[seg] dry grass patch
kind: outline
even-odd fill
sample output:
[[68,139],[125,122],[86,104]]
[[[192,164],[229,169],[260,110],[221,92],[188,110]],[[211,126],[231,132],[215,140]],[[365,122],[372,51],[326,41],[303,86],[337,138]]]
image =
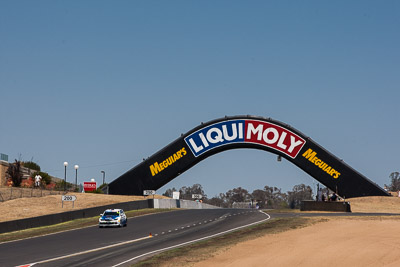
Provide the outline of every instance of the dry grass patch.
[[400,197],[383,197],[375,196],[373,197],[362,197],[347,199],[350,203],[352,212],[375,213],[400,213]]

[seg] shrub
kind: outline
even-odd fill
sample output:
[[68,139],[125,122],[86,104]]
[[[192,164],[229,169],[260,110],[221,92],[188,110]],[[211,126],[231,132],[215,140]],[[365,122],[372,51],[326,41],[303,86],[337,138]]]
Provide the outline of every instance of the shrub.
[[36,172],[32,175],[33,179],[36,175],[40,175],[42,178],[42,184],[46,185],[45,186],[50,184],[52,181],[51,177],[48,173],[42,172],[38,171],[40,172]]
[[64,180],[60,180],[62,181],[57,182],[55,185],[54,189],[56,190],[63,191],[64,189],[64,185],[66,185],[66,189],[69,190],[70,188],[74,188],[74,185],[68,182],[66,184]]
[[52,182],[49,184],[47,184],[45,188],[48,190],[54,190],[56,186],[56,183]]
[[96,190],[90,191],[85,192],[87,191],[84,192],[86,193],[101,194],[103,194],[104,193],[101,188],[97,188]]
[[39,173],[41,170],[40,166],[36,163],[32,161],[28,161],[26,162],[22,162],[22,165],[27,168],[38,171]]
[[28,179],[24,179],[21,183],[21,187],[29,188],[33,186],[34,182],[32,178],[33,177],[28,177]]
[[6,172],[8,174],[12,181],[14,186],[18,188],[21,184],[23,175],[21,169],[21,162],[17,160],[16,159],[14,164],[10,164]]

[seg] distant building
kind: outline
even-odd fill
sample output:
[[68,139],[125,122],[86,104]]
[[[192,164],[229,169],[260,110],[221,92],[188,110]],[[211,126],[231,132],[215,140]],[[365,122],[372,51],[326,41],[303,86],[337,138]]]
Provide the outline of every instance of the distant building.
[[6,182],[6,172],[8,168],[9,164],[8,162],[1,160],[0,161],[0,186],[5,186]]

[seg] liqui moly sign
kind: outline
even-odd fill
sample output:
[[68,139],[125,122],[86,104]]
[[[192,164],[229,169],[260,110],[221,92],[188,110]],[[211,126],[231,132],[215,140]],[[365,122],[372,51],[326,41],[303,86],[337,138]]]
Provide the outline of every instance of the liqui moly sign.
[[243,120],[231,120],[218,123],[205,127],[193,133],[185,138],[185,141],[194,155],[197,157],[208,151],[221,146],[236,143],[249,143],[258,144],[262,146],[268,147],[281,152],[294,159],[306,142],[304,139],[287,129],[275,124],[263,121],[241,119]]

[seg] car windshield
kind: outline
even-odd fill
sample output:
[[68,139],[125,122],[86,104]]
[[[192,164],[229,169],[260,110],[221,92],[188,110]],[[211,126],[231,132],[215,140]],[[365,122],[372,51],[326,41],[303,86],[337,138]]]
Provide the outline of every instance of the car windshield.
[[105,216],[119,216],[119,213],[117,212],[106,212],[102,215]]

